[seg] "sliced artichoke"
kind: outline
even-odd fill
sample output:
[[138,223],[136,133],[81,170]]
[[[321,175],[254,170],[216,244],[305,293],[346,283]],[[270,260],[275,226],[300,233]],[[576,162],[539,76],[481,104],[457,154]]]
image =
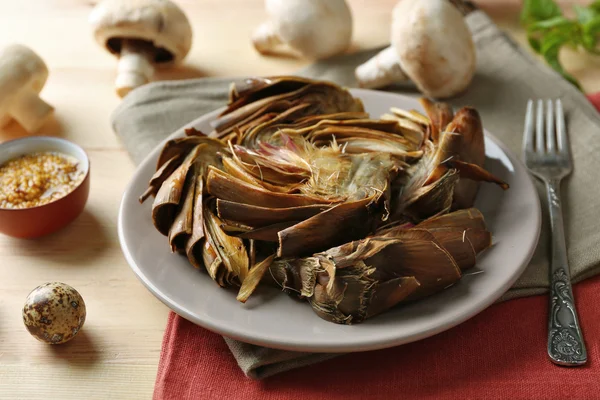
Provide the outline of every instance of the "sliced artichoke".
[[173,222],[170,227],[168,237],[172,252],[181,252],[185,251],[185,244],[192,234],[193,228],[193,211],[195,199],[195,192],[199,168],[195,167],[191,173],[188,173],[187,181],[184,187],[185,198],[181,204]]
[[157,230],[164,235],[167,236],[172,225],[175,219],[176,213],[180,203],[188,172],[195,159],[199,154],[200,146],[196,146],[186,157],[181,165],[175,169],[173,173],[163,182],[154,200],[152,208],[152,220]]
[[204,209],[205,228],[208,242],[226,269],[228,273],[242,284],[249,270],[249,259],[245,245],[242,239],[228,235],[222,230],[220,219],[209,210],[211,209]]
[[485,152],[483,130],[478,112],[465,106],[455,114],[449,105],[421,99],[425,112],[393,108],[380,119],[370,119],[359,99],[332,83],[293,77],[253,78],[231,87],[228,106],[213,124],[214,131],[207,135],[190,127],[185,137],[167,141],[158,159],[157,169],[140,201],[155,195],[152,211],[153,224],[160,233],[167,235],[172,250],[184,254],[193,266],[204,270],[221,287],[240,286],[237,299],[243,303],[262,285],[271,284],[309,303],[317,314],[328,321],[346,324],[358,323],[400,304],[437,293],[459,281],[464,270],[474,267],[478,254],[491,246],[491,235],[480,212],[472,207],[480,182],[492,182],[506,189],[508,185],[484,169]]

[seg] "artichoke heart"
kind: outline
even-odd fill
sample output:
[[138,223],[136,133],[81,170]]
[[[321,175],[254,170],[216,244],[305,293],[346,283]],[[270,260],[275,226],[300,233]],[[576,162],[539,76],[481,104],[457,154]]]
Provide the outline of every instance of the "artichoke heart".
[[151,215],[156,230],[167,237],[171,250],[187,258],[192,266],[204,272],[221,287],[239,287],[237,299],[243,303],[264,286],[273,286],[308,303],[319,317],[338,324],[356,324],[399,305],[433,295],[459,282],[464,271],[476,266],[478,255],[490,247],[493,240],[480,211],[472,207],[480,185],[486,181],[508,190],[508,184],[485,170],[484,132],[481,118],[473,107],[463,107],[455,112],[450,105],[421,98],[422,111],[392,108],[378,119],[370,118],[361,101],[344,88],[329,82],[289,76],[248,79],[231,85],[228,105],[212,124],[213,131],[207,134],[191,128],[185,130],[186,136],[167,141],[158,157],[156,170],[139,202],[154,196]]

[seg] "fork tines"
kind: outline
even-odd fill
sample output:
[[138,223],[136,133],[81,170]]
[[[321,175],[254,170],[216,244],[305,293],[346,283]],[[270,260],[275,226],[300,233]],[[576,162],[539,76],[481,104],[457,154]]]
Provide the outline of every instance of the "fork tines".
[[528,101],[526,114],[523,147],[525,152],[542,154],[547,153],[568,153],[568,147],[565,120],[562,104],[560,98],[554,102],[551,100],[546,100],[546,112],[544,112],[544,100],[537,100],[536,105],[537,113],[534,109],[534,100]]

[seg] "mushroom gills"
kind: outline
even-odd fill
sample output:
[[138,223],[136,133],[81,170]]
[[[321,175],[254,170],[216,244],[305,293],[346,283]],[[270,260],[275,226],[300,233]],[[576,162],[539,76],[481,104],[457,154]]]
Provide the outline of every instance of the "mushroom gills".
[[192,44],[192,29],[188,19],[185,14],[174,2],[167,0],[137,0],[133,1],[113,0],[102,0],[96,4],[89,16],[89,21],[93,28],[96,41],[104,48],[119,58],[115,83],[117,94],[121,97],[125,96],[132,90],[149,82],[152,78],[155,64],[163,65],[178,64],[188,53]]

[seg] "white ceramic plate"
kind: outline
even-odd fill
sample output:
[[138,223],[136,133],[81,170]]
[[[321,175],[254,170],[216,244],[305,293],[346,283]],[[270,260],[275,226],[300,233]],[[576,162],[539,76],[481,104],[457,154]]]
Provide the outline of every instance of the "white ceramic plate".
[[[319,352],[338,352],[361,351],[390,347],[414,341],[431,336],[461,323],[489,306],[513,284],[528,264],[538,240],[541,221],[539,199],[531,180],[524,167],[498,140],[486,132],[486,168],[510,184],[510,188],[506,193],[495,185],[482,184],[476,204],[483,214],[494,239],[494,245],[479,257],[475,273],[465,275],[459,283],[440,293],[413,304],[397,307],[381,315],[357,325],[347,326],[327,322],[318,317],[307,303],[299,302],[274,289],[261,291],[244,304],[236,301],[235,292],[219,288],[206,274],[194,269],[183,256],[170,253],[166,237],[160,235],[152,225],[150,215],[151,199],[142,205],[137,201],[155,170],[156,161],[162,145],[158,146],[139,166],[125,192],[120,209],[118,224],[120,242],[125,256],[134,272],[148,289],[171,309],[186,319],[215,332],[250,343],[288,350]],[[413,98],[387,93],[363,90],[352,90],[353,94],[363,100],[366,110],[375,118],[388,111],[389,107],[422,109]],[[212,112],[187,125],[205,131],[211,131],[209,124],[219,112]],[[172,136],[183,136],[183,129]]]

